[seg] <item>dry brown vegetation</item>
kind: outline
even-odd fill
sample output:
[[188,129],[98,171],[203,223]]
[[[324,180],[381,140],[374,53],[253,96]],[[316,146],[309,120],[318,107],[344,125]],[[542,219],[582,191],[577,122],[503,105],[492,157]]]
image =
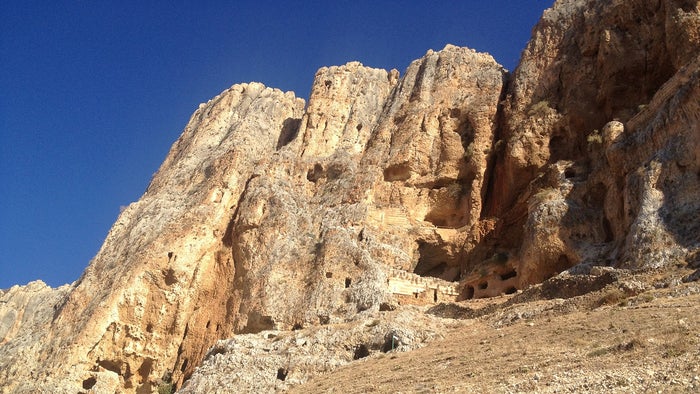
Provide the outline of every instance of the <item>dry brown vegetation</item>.
[[536,299],[521,303],[513,303],[513,296],[462,302],[440,310],[444,315],[448,309],[453,317],[473,315],[475,311],[492,311],[479,318],[465,319],[465,326],[451,332],[443,339],[411,352],[379,354],[354,362],[326,375],[320,376],[291,391],[301,393],[318,392],[357,393],[530,392],[697,392],[700,388],[700,287],[697,282],[683,283],[679,280],[691,271],[679,269],[672,272],[648,272],[629,276],[596,291],[570,298]]

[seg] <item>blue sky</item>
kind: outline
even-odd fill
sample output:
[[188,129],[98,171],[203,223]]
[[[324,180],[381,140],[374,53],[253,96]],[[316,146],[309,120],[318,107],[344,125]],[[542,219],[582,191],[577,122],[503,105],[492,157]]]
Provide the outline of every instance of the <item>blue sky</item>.
[[537,20],[553,0],[507,1],[207,1],[191,2],[173,1],[73,1],[2,1],[0,9],[0,289],[40,278],[54,287],[77,279],[99,248],[121,208],[138,199],[196,107],[235,83],[257,81],[307,98],[315,71],[320,67],[343,64],[356,59],[368,66],[404,71],[410,62],[431,49],[440,49],[449,43],[491,53],[504,67],[513,70]]

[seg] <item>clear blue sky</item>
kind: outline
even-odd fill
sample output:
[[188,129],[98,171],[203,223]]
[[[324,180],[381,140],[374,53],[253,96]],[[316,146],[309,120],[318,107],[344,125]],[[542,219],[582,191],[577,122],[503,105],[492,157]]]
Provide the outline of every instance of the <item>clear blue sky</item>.
[[505,1],[188,1],[75,1],[0,1],[0,289],[41,279],[53,286],[75,281],[99,248],[121,207],[138,199],[196,107],[235,83],[257,81],[307,98],[315,71],[321,66],[338,65],[357,60],[368,66],[404,71],[410,61],[422,56],[429,49],[440,49],[449,43],[491,53],[504,67],[513,70],[536,22],[553,0]]

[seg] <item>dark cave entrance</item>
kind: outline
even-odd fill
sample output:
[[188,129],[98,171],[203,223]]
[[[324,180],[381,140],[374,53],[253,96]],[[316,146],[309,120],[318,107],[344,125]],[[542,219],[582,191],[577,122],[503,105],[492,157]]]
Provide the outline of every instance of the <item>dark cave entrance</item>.
[[450,253],[446,245],[437,245],[419,241],[418,244],[418,261],[414,269],[414,273],[424,277],[432,277],[454,282],[460,280],[460,269],[457,258]]

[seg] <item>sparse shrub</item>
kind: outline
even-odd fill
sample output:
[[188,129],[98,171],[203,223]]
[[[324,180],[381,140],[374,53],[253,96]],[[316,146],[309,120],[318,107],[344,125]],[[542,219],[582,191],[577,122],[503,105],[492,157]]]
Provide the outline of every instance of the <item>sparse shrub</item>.
[[518,367],[517,366],[516,372],[519,373],[523,374],[531,372],[533,370],[532,367],[531,367],[527,365],[522,365]]
[[532,198],[537,201],[544,201],[554,199],[559,193],[558,189],[552,188],[553,187],[548,187],[540,190],[536,193],[534,194]]
[[472,142],[470,143],[469,143],[465,149],[463,156],[463,157],[465,161],[469,161],[473,156],[475,151],[474,143]]
[[589,144],[600,144],[603,142],[602,137],[600,134],[599,130],[595,129],[592,133],[588,135],[586,139]]
[[172,371],[167,370],[163,375],[157,388],[157,394],[170,394],[174,393],[175,389],[174,385],[172,382]]
[[504,141],[499,139],[499,140],[496,141],[494,145],[494,151],[498,151],[504,147],[505,143]]
[[543,100],[533,105],[532,105],[528,111],[528,115],[531,116],[537,116],[542,117],[548,114],[548,113],[551,109],[547,100]]
[[639,338],[635,337],[628,342],[626,343],[622,343],[617,345],[616,348],[617,351],[629,351],[645,347],[644,342]]
[[159,394],[171,394],[174,392],[174,388],[172,383],[168,382],[164,382],[159,385],[157,390]]
[[663,357],[668,358],[673,358],[678,357],[686,353],[691,350],[693,346],[691,342],[686,339],[678,339],[673,342],[665,344],[665,349]]
[[595,349],[587,354],[588,357],[597,357],[602,356],[611,352],[612,352],[612,349],[603,347],[604,348],[599,348]]
[[508,262],[509,258],[508,254],[507,253],[499,252],[501,253],[496,253],[492,256],[492,260],[496,263],[500,265],[504,265]]
[[600,305],[612,305],[617,304],[624,307],[627,303],[627,295],[621,290],[617,288],[613,288],[605,292],[602,296],[600,300]]
[[485,267],[481,267],[478,272],[481,279],[489,275],[489,270]]
[[638,299],[641,302],[650,302],[654,300],[654,295],[649,293],[644,293],[639,296]]
[[589,357],[596,357],[601,356],[612,353],[630,351],[644,347],[643,343],[639,338],[634,338],[628,342],[619,344],[615,346],[597,348],[593,350],[586,355]]

